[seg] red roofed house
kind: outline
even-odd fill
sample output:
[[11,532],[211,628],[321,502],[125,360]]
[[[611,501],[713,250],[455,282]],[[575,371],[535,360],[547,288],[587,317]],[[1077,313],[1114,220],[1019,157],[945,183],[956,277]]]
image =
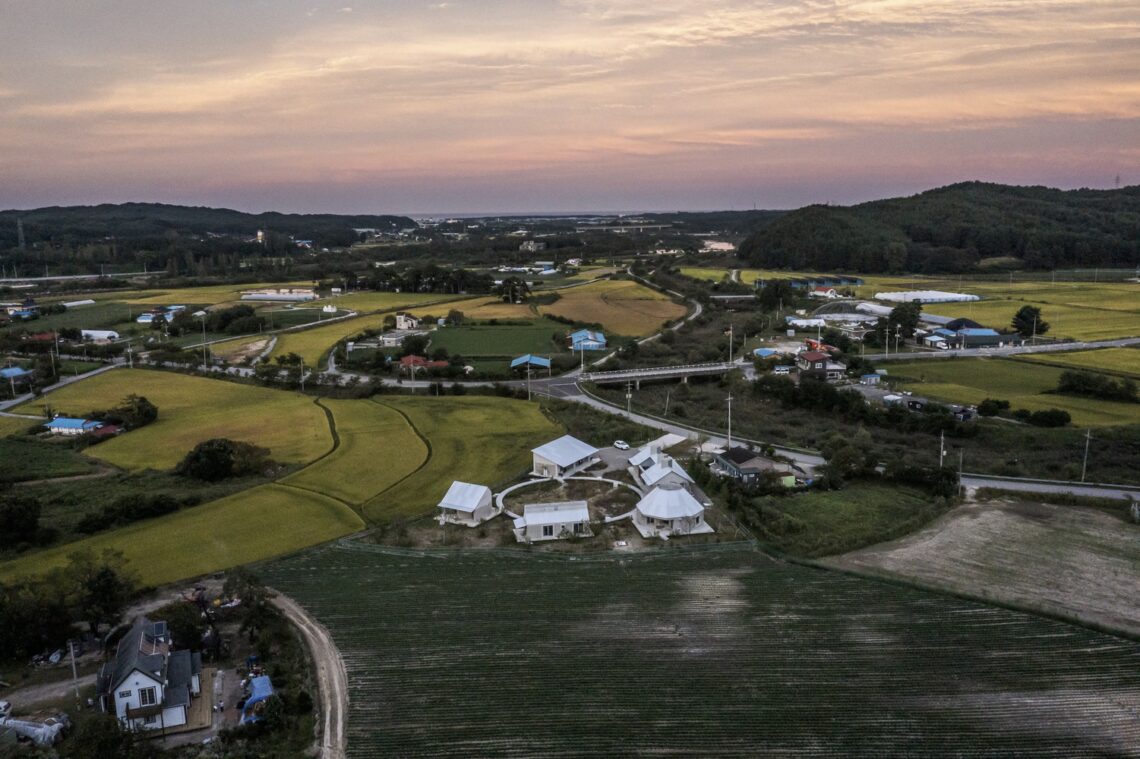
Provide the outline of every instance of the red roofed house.
[[828,354],[818,351],[801,351],[796,358],[796,363],[800,371],[801,378],[808,377],[823,380],[835,380],[842,379],[847,367],[842,363],[833,361]]
[[445,368],[450,365],[448,361],[431,361],[422,356],[408,355],[401,358],[399,362],[400,369],[408,369],[414,372],[421,369],[426,369]]

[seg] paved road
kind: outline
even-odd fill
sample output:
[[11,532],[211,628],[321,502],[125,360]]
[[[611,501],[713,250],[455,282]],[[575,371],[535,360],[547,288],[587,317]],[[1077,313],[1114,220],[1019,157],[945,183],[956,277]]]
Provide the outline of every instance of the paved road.
[[986,475],[964,474],[961,479],[962,486],[969,488],[984,488],[1033,493],[1067,493],[1077,496],[1115,499],[1120,500],[1140,500],[1140,487],[1118,486],[1099,486],[1059,481],[1031,481],[1008,478],[991,477]]
[[[68,377],[53,385],[44,388],[43,393],[49,393],[53,391],[90,377],[107,372],[121,365],[122,364],[108,364],[100,367],[89,372]],[[0,402],[0,412],[4,411],[34,398],[35,397],[32,393],[27,393],[10,400]],[[23,416],[25,415],[7,414],[3,414],[6,416]],[[42,418],[40,417],[27,417],[30,418]]]
[[1140,337],[1088,342],[1074,342],[988,348],[937,350],[883,354],[866,354],[865,359],[877,361],[912,360],[932,358],[967,357],[989,357],[1086,350],[1104,348],[1140,345]]
[[343,759],[346,754],[346,721],[348,700],[347,675],[343,659],[329,632],[292,599],[274,591],[273,604],[281,610],[300,631],[306,642],[316,667],[322,724],[319,756],[323,759]]

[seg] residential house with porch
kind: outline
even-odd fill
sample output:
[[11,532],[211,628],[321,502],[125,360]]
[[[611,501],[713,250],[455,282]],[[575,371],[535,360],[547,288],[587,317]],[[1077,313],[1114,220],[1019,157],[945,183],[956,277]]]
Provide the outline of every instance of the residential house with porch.
[[688,490],[678,485],[670,484],[656,487],[638,502],[633,513],[632,522],[643,538],[658,537],[666,538],[679,535],[709,534],[715,531],[704,519],[705,508]]
[[115,716],[125,728],[132,730],[156,730],[181,726],[186,723],[192,698],[199,696],[201,691],[201,654],[187,650],[171,651],[172,643],[166,622],[140,617],[118,644],[114,658],[104,663],[97,676],[97,697],[102,710]]
[[748,485],[753,484],[766,477],[772,477],[779,481],[782,486],[790,488],[796,486],[796,471],[793,466],[759,454],[748,448],[741,446],[735,446],[714,455],[713,470],[720,475],[729,477]]
[[598,449],[570,435],[566,435],[532,450],[533,462],[532,473],[540,477],[561,478],[573,475],[599,461]]
[[437,506],[440,510],[439,520],[441,524],[450,523],[473,527],[495,516],[498,512],[494,507],[491,490],[486,486],[457,481],[453,481],[444,497]]
[[525,504],[523,516],[516,518],[513,523],[516,540],[526,543],[575,537],[589,537],[593,534],[589,526],[590,517],[586,500],[566,502],[535,504]]

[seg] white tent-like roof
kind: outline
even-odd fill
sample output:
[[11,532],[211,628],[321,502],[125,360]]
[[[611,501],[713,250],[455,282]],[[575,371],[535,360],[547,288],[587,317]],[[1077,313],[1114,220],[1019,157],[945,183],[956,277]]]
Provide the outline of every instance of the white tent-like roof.
[[691,476],[672,458],[662,454],[656,460],[653,466],[647,469],[641,474],[641,478],[644,483],[651,487],[655,485],[662,479],[671,473],[675,473],[683,479],[689,482],[693,481]]
[[524,506],[524,516],[515,520],[515,527],[521,527],[532,525],[560,524],[570,522],[589,522],[589,513],[586,501],[572,501],[570,502],[563,502],[539,504],[528,504]]
[[561,467],[570,466],[599,453],[598,449],[570,435],[566,435],[532,450],[533,453]]
[[438,507],[470,513],[474,512],[486,499],[490,500],[491,492],[487,486],[468,483],[454,480]]
[[675,486],[663,486],[655,488],[637,503],[636,509],[646,517],[665,520],[697,516],[703,513],[705,507],[685,489]]

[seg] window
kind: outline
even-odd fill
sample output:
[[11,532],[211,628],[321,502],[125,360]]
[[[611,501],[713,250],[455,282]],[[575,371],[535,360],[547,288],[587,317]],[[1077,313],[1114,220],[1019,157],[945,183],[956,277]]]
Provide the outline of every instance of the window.
[[581,534],[585,532],[585,527],[584,523],[579,522],[574,524],[573,532],[576,534]]
[[152,725],[157,723],[158,719],[155,715],[145,717],[143,722],[147,725]]
[[118,698],[125,699],[129,699],[132,695],[132,691],[126,690],[128,691],[122,691],[118,693]]
[[542,535],[545,537],[550,537],[554,535],[554,530],[553,525],[544,525],[542,528]]
[[139,693],[140,697],[140,705],[145,707],[155,705],[157,702],[155,689],[154,687],[140,689]]

